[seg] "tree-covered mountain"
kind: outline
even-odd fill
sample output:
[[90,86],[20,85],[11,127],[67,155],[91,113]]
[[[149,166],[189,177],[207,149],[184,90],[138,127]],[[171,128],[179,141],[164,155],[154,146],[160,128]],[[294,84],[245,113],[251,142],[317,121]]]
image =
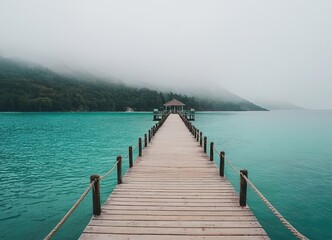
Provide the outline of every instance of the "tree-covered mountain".
[[169,92],[168,93],[144,88],[131,87],[120,83],[113,83],[105,80],[92,77],[74,76],[60,74],[43,67],[0,57],[0,111],[20,111],[24,112],[41,111],[125,111],[129,106],[136,111],[150,111],[155,108],[160,108],[162,104],[171,99],[175,98],[183,102],[189,107],[195,108],[195,110],[226,111],[266,110],[256,105],[243,99],[238,102],[234,102],[219,100],[211,98],[203,98],[185,95]]

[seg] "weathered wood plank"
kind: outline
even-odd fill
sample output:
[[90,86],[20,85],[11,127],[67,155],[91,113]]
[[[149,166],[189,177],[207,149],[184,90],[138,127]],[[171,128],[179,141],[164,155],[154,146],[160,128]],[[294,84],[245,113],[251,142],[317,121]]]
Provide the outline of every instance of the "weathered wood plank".
[[200,239],[209,240],[261,240],[270,239],[266,236],[203,236],[205,237],[199,236],[187,236],[165,235],[146,235],[142,234],[138,235],[128,234],[122,235],[124,234],[95,234],[85,233],[79,238],[82,240],[102,240],[106,239],[121,240],[157,240],[155,239],[162,240],[170,240],[168,239],[177,240],[196,240]]
[[239,228],[243,227],[248,228],[256,228],[261,226],[258,222],[250,221],[235,222],[233,221],[209,221],[211,222],[205,221],[184,221],[180,222],[170,221],[129,221],[123,220],[125,221],[113,220],[91,220],[90,225],[93,226],[110,226],[114,227],[119,226],[123,226],[130,227],[128,226],[137,227],[161,227],[170,228],[168,227],[177,228],[201,228],[205,227],[214,228]]
[[126,206],[109,204],[111,205],[104,206],[105,211],[106,210],[127,210],[125,211],[132,210],[142,210],[147,211],[151,210],[166,211],[191,211],[195,212],[196,211],[205,212],[209,212],[230,211],[242,211],[242,209],[237,208],[234,204],[230,205],[222,206],[215,207],[217,206],[212,206],[208,207],[204,206],[157,206],[153,205],[143,207],[141,206],[132,206],[128,205]]
[[141,215],[162,216],[249,216],[253,215],[251,211],[247,210],[240,210],[216,211],[208,212],[210,211],[181,211],[177,210],[169,211],[171,210],[166,211],[162,211],[142,210],[113,210],[103,209],[103,214],[107,214],[126,215],[126,214],[133,215]]
[[251,228],[253,227],[248,228],[244,227],[234,228],[180,228],[143,227],[124,227],[116,226],[118,227],[104,226],[93,226],[89,225],[85,230],[85,233],[103,233],[126,234],[140,234],[161,235],[165,234],[170,235],[205,236],[233,236],[231,235],[240,236],[238,235],[245,236],[250,236],[254,235],[266,236],[265,231],[261,228]]
[[232,206],[234,207],[238,207],[239,203],[239,201],[235,202],[231,202],[211,203],[189,203],[169,202],[137,202],[133,201],[129,202],[115,201],[111,201],[113,202],[104,205],[105,210],[108,206],[157,206],[162,206],[169,207],[167,206],[174,207],[208,207],[228,207]]
[[139,221],[143,220],[156,221],[164,221],[162,220],[169,221],[233,221],[237,222],[246,221],[257,221],[257,220],[253,215],[249,216],[232,216],[228,215],[224,216],[188,216],[184,215],[180,216],[166,216],[160,215],[162,216],[142,215],[135,215],[133,214],[129,215],[103,214],[99,216],[92,217],[92,219],[105,220],[105,219],[112,220],[126,220]]

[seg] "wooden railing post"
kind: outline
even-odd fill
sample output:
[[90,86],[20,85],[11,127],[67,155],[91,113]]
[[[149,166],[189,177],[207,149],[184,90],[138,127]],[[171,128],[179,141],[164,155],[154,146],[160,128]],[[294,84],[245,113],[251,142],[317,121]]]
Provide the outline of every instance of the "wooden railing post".
[[92,193],[93,209],[93,215],[100,215],[101,213],[100,195],[100,176],[98,175],[91,175],[90,178],[90,182],[91,182],[95,181],[92,189]]
[[139,152],[139,157],[143,156],[142,155],[142,140],[140,137],[138,142]]
[[202,132],[200,132],[200,147],[202,147]]
[[194,138],[196,139],[197,134],[197,130],[195,126],[194,131]]
[[214,157],[214,142],[211,142],[210,145],[210,161],[213,161]]
[[151,130],[148,130],[148,137],[150,143],[151,141]]
[[129,150],[128,154],[129,158],[129,167],[132,168],[133,166],[133,151],[132,146],[129,146]]
[[199,129],[197,129],[197,135],[196,133],[197,137],[196,135],[197,139],[197,143],[199,140]]
[[220,176],[223,177],[224,177],[224,171],[225,157],[225,153],[226,152],[222,151],[220,153],[220,164],[219,168]]
[[122,182],[122,158],[123,157],[119,156],[117,158],[117,180],[118,184],[121,184]]
[[207,151],[207,138],[205,135],[204,140],[204,153],[208,152]]
[[[239,198],[240,202],[240,206],[246,206],[247,190],[247,183],[243,176],[240,174],[240,200]],[[240,173],[241,173],[245,176],[248,177],[248,171],[246,170],[240,170]]]
[[147,134],[145,134],[144,137],[144,147],[147,147]]

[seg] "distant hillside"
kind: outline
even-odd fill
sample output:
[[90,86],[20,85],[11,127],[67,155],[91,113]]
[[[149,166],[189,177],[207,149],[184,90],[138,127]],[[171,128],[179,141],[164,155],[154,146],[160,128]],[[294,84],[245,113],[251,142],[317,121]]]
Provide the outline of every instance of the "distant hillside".
[[152,109],[161,107],[163,103],[173,98],[177,98],[188,106],[194,108],[199,111],[235,111],[266,110],[256,105],[243,99],[235,102],[225,101],[218,99],[201,98],[197,97],[178,94],[170,92],[166,93],[145,88],[130,87],[119,83],[114,83],[93,77],[72,76],[60,74],[45,68],[39,66],[11,60],[0,57],[0,111],[20,111],[24,112],[35,111],[125,111],[129,106],[136,111],[151,111]]

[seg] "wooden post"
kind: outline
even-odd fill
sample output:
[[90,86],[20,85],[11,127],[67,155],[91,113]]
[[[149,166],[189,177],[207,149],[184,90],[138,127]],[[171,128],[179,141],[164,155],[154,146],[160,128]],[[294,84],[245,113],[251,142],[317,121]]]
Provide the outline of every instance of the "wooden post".
[[224,177],[224,171],[225,157],[225,153],[226,152],[222,151],[220,153],[220,164],[219,168],[220,176],[223,177]]
[[197,143],[199,140],[199,129],[197,129],[197,137],[196,135],[197,139]]
[[213,161],[214,155],[214,142],[211,142],[210,145],[210,161]]
[[133,166],[133,155],[132,146],[129,146],[129,154],[128,152],[129,160],[129,167],[132,168]]
[[200,132],[200,147],[202,147],[202,132]]
[[150,143],[151,141],[151,130],[148,130],[148,137]]
[[139,149],[139,157],[143,156],[142,155],[142,140],[143,139],[139,138],[139,143],[138,141]]
[[195,126],[194,131],[194,138],[196,139],[197,134],[197,130]]
[[92,190],[93,210],[93,215],[100,215],[101,213],[100,195],[100,176],[98,175],[91,175],[90,178],[90,182],[93,182],[95,180]]
[[[243,176],[240,174],[240,206],[246,206],[247,190],[247,183]],[[248,177],[248,171],[246,170],[240,170],[240,173],[241,173],[245,176]]]
[[147,134],[145,134],[144,137],[144,147],[147,147]]
[[121,184],[122,182],[122,158],[123,157],[119,156],[117,158],[117,180],[118,184]]
[[205,135],[204,140],[204,153],[208,152],[207,151],[207,138]]

